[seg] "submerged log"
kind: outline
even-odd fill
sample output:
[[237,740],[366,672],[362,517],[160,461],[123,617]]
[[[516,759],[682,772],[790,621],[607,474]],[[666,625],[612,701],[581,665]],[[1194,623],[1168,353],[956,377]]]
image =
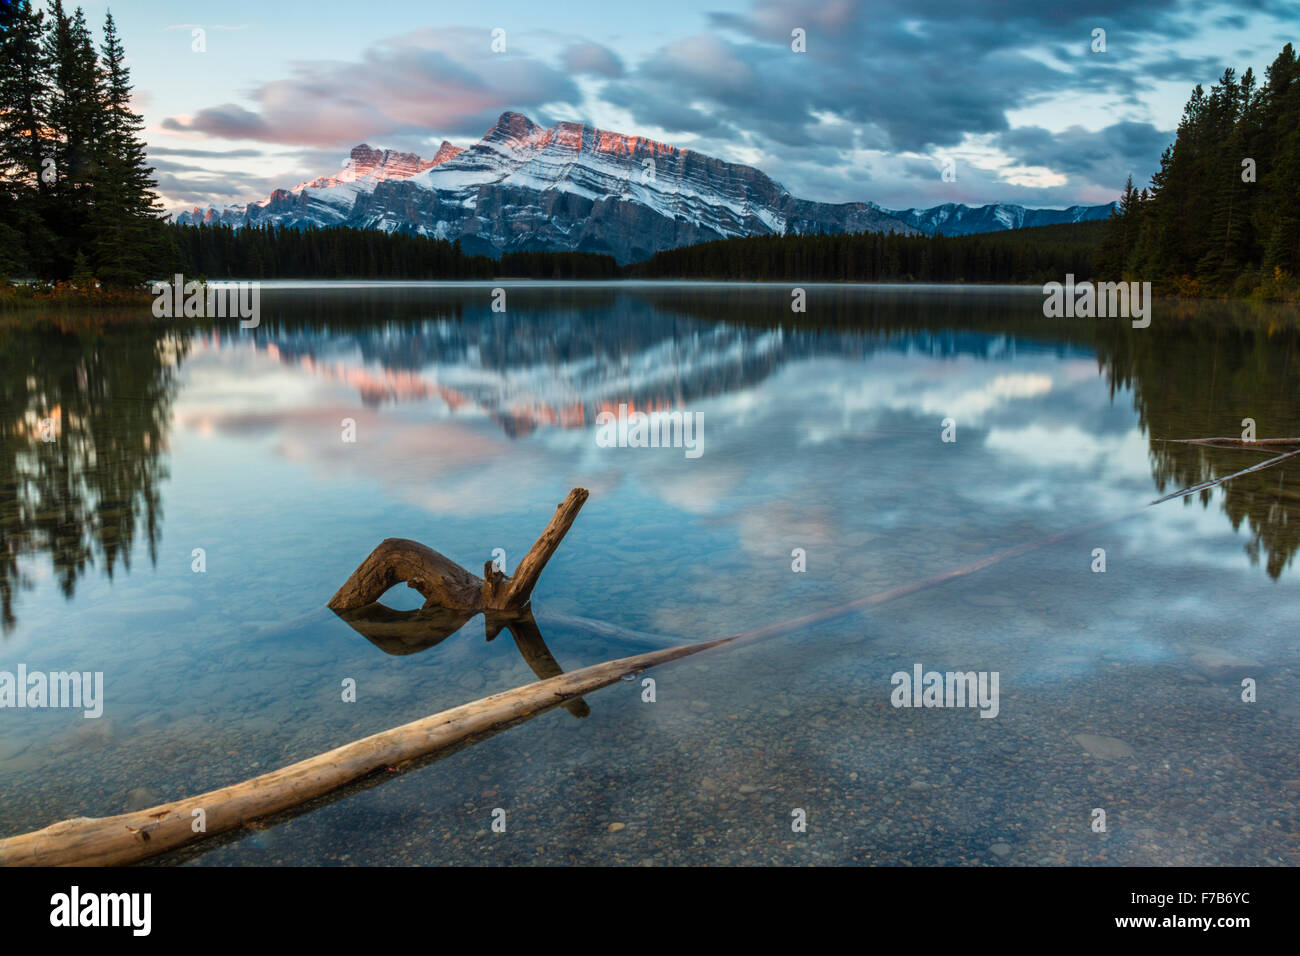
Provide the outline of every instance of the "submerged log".
[[0,840],[0,866],[120,865],[133,863],[235,829],[317,798],[375,772],[446,749],[464,740],[538,714],[613,683],[628,675],[727,643],[730,637],[609,661],[509,690],[370,736],[250,780],[189,798],[110,817],[68,819],[37,831]]

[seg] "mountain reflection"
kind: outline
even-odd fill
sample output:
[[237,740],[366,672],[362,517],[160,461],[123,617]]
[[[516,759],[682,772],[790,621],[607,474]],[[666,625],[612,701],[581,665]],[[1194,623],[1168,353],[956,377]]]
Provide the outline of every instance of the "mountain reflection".
[[[1236,471],[1263,459],[1252,451],[1171,444],[1163,439],[1241,435],[1243,418],[1256,420],[1259,438],[1300,436],[1300,362],[1294,318],[1263,306],[1164,304],[1148,329],[1133,330],[1126,323],[1046,320],[1037,293],[925,288],[864,291],[844,286],[809,286],[807,313],[791,313],[789,287],[703,285],[508,287],[508,312],[492,312],[492,287],[263,290],[262,325],[246,332],[0,325],[0,613],[5,632],[15,626],[17,594],[31,583],[36,561],[49,560],[62,593],[72,598],[79,579],[93,566],[111,578],[141,543],[153,561],[161,531],[161,484],[167,477],[166,453],[181,360],[191,353],[249,347],[298,374],[341,382],[367,407],[434,401],[453,414],[472,410],[518,440],[541,430],[590,428],[599,412],[624,403],[635,409],[668,409],[760,387],[793,364],[815,359],[862,359],[882,354],[1011,364],[1027,355],[1095,359],[1115,403],[1129,393],[1148,443],[1153,481],[1162,493]],[[1216,503],[1235,529],[1247,528],[1247,552],[1277,579],[1300,550],[1300,466],[1283,465],[1200,494],[1203,508]]]

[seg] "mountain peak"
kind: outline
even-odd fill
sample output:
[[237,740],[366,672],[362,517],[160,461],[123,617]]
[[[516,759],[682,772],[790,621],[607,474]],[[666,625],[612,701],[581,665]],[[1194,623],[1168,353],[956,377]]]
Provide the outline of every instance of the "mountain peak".
[[483,142],[524,143],[543,131],[543,128],[532,122],[527,116],[511,111],[506,111],[501,114],[495,123],[482,138]]
[[432,165],[435,166],[454,158],[466,150],[462,147],[456,146],[448,141],[444,140],[441,144],[432,161]]

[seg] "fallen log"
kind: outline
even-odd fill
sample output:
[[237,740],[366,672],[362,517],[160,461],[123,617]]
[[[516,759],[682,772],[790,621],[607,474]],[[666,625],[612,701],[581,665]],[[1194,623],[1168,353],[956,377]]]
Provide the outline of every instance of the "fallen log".
[[464,704],[348,744],[238,784],[142,810],[101,818],[77,818],[58,822],[41,830],[0,840],[0,866],[123,865],[133,863],[217,835],[282,812],[386,768],[440,751],[470,738],[545,711],[613,683],[628,675],[727,643],[732,637],[665,649],[590,666]]
[[1209,437],[1205,438],[1179,439],[1156,439],[1160,442],[1205,445],[1215,447],[1249,448],[1257,446],[1275,447],[1280,446],[1295,446],[1300,445],[1300,438],[1285,438],[1245,439],[1233,437]]

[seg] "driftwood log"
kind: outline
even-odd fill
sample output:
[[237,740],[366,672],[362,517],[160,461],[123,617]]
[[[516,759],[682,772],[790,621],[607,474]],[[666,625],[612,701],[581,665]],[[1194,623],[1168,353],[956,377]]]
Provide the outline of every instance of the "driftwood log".
[[493,616],[504,620],[526,608],[541,573],[563,539],[589,495],[587,489],[575,488],[558,506],[548,525],[517,567],[514,576],[507,577],[490,562],[485,563],[484,577],[480,578],[433,549],[414,541],[396,538],[386,539],[369,555],[328,602],[329,608],[339,613],[357,610],[375,602],[394,585],[404,582],[425,597],[425,608],[438,607],[475,613],[484,612],[489,618],[489,636],[496,636],[490,625]]
[[[466,739],[537,714],[653,666],[692,655],[727,642],[726,638],[671,648],[597,664],[468,703],[356,741],[311,758],[231,786],[142,810],[101,818],[76,818],[56,823],[41,830],[0,840],[0,866],[126,865],[232,830],[321,796],[377,771],[442,750]],[[203,830],[196,828],[202,810]]]

